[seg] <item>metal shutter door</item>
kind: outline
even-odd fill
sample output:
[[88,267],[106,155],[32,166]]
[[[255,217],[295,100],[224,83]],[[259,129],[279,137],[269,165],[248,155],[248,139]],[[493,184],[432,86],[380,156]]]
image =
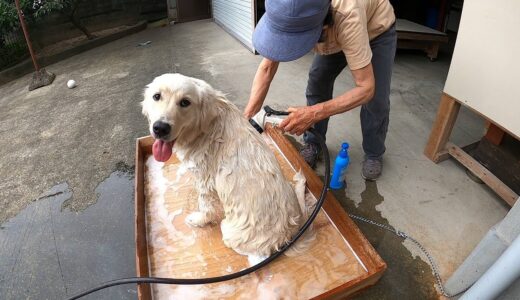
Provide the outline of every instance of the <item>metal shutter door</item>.
[[254,24],[253,5],[252,0],[212,0],[213,16],[216,23],[246,46],[249,49],[254,52],[254,49],[252,43],[252,36],[254,28]]

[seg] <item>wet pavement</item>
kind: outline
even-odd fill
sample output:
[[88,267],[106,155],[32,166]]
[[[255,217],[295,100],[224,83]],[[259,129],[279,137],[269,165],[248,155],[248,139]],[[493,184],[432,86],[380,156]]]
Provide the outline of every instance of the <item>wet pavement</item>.
[[[356,299],[403,299],[420,299],[424,300],[431,299],[437,299],[438,295],[433,284],[434,280],[430,266],[418,257],[410,256],[403,243],[404,239],[397,236],[393,233],[376,226],[360,221],[354,220],[365,236],[387,264],[387,269],[377,284],[371,288],[367,289],[356,295]],[[346,196],[344,191],[333,191],[336,198],[349,213],[367,218],[380,224],[392,227],[386,219],[381,216],[381,213],[376,210],[376,206],[384,201],[384,197],[378,193],[377,182],[365,181],[365,190],[360,194],[363,200],[359,206],[356,206],[353,201]]]
[[[119,171],[115,171],[98,186],[95,191],[98,196],[97,203],[80,212],[73,212],[63,207],[63,203],[73,195],[68,183],[58,184],[43,194],[15,217],[2,224],[0,232],[0,289],[3,299],[63,299],[105,281],[118,278],[135,276],[134,226],[133,211],[133,174]],[[102,291],[84,299],[136,299],[136,285],[127,285]]]

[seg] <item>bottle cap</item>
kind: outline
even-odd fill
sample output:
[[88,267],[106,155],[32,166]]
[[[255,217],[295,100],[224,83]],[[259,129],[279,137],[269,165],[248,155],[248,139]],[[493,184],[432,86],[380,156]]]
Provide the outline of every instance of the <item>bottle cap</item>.
[[342,143],[342,148],[339,153],[339,156],[344,158],[349,156],[347,151],[349,147],[349,144],[345,142],[346,143]]

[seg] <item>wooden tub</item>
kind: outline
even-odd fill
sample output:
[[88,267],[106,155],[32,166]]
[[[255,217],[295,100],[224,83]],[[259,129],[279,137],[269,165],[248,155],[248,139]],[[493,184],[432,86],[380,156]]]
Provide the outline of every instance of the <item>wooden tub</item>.
[[[282,256],[262,269],[252,274],[230,281],[212,284],[188,286],[144,284],[138,286],[138,299],[341,299],[375,283],[386,269],[386,265],[331,193],[329,193],[322,209],[315,221],[316,239],[309,250],[296,257]],[[228,274],[249,267],[248,258],[224,246],[221,240],[220,227],[215,225],[202,228],[193,228],[185,224],[184,218],[197,207],[197,193],[192,185],[192,176],[174,156],[166,163],[156,162],[151,154],[152,137],[145,137],[137,140],[136,147],[135,201],[136,256],[137,276],[146,276],[180,278],[193,278],[210,277]],[[291,180],[296,170],[302,170],[307,180],[307,188],[315,197],[319,196],[323,183],[301,157],[289,141],[276,128],[268,127],[263,134],[278,160],[286,177]]]

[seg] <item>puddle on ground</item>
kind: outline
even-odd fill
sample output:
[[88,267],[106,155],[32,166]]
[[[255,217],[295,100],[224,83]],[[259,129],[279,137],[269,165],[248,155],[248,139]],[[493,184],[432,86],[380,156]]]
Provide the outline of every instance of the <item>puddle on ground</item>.
[[[387,264],[387,270],[376,285],[358,294],[355,299],[438,299],[439,297],[434,286],[435,280],[429,265],[418,257],[413,257],[403,244],[404,239],[399,237],[392,233],[378,227],[354,220],[369,241]],[[345,196],[345,190],[332,191],[336,198],[341,204],[347,212],[364,217],[384,225],[391,226],[386,219],[382,217],[376,206],[384,201],[384,197],[379,194],[376,182],[365,181],[365,189],[361,194],[362,201],[357,208],[354,201]]]
[[[97,202],[81,212],[73,212],[67,209],[62,209],[63,202],[72,197],[72,191],[66,182],[56,185],[40,196],[16,216],[1,224],[0,235],[0,287],[3,299],[62,299],[103,282],[117,278],[135,276],[134,216],[133,175],[127,172],[115,171],[96,187],[95,193],[99,196]],[[136,299],[136,286],[121,286],[99,292],[84,299]]]

